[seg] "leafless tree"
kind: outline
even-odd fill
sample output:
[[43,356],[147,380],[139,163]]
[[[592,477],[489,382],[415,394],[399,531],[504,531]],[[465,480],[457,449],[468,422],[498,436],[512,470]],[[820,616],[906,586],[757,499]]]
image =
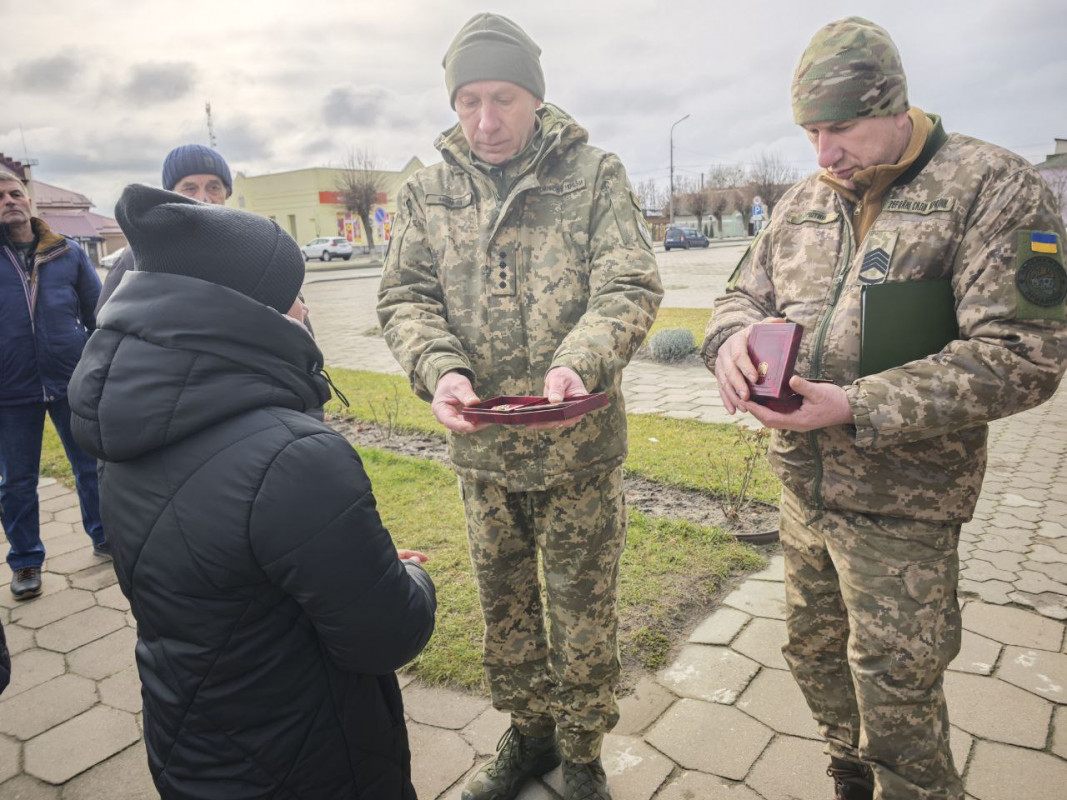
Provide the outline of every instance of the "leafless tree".
[[698,231],[702,229],[704,217],[707,215],[709,207],[709,195],[706,189],[701,187],[689,191],[683,198],[685,207],[689,213],[696,217]]
[[743,186],[747,181],[743,167],[733,165],[716,165],[711,167],[707,175],[707,180],[706,184],[709,197],[708,213],[717,221],[721,236],[723,230],[723,216],[733,209],[734,200],[733,195],[735,187]]
[[667,202],[666,193],[658,186],[655,180],[650,178],[638,183],[635,190],[642,204],[642,210],[646,212],[654,212],[660,215]]
[[347,211],[359,217],[366,235],[368,248],[373,248],[374,244],[371,221],[374,208],[384,204],[383,187],[381,174],[377,169],[376,161],[369,151],[363,149],[349,150],[338,173],[335,184]]
[[742,228],[747,231],[752,209],[752,201],[753,195],[752,184],[746,186],[735,188],[730,194],[731,207],[741,215]]
[[1049,186],[1058,202],[1061,214],[1067,222],[1067,167],[1062,168],[1046,169],[1041,171],[1041,174]]
[[766,207],[768,217],[772,214],[774,208],[789,187],[797,181],[800,176],[798,171],[776,153],[766,153],[759,156],[750,171],[750,185],[755,196],[759,196]]

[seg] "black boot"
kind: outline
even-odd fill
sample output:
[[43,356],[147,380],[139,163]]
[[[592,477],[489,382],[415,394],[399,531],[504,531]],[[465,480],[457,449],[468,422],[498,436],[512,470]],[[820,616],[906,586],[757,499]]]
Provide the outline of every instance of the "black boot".
[[23,600],[32,598],[40,595],[42,588],[40,567],[26,567],[15,570],[11,583],[11,591],[16,600]]
[[555,768],[561,761],[554,734],[544,737],[534,737],[525,735],[511,726],[499,741],[496,757],[478,771],[462,792],[462,800],[513,800],[528,780],[546,773]]
[[587,763],[578,763],[565,760],[563,764],[564,790],[564,800],[611,800],[611,795],[608,789],[604,770],[599,758],[593,762]]
[[869,767],[859,763],[831,757],[831,764],[827,769],[827,774],[834,780],[835,800],[873,800],[873,773]]

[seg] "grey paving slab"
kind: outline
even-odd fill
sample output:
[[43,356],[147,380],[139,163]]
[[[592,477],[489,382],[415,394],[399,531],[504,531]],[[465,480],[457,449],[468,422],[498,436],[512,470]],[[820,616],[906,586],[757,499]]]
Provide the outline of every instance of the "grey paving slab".
[[467,773],[475,762],[475,751],[456,731],[437,728],[412,722],[408,727],[410,747],[412,754],[412,782],[419,797],[434,798],[441,794]]
[[[58,538],[68,536],[76,531],[75,526],[70,523],[57,522],[53,520],[45,522],[43,519],[40,528],[40,535],[42,540],[48,549],[48,543]],[[81,535],[86,536],[82,530]]]
[[832,781],[825,775],[829,759],[823,752],[823,743],[793,737],[779,736],[772,742],[753,769],[746,783],[754,788],[765,800],[826,800],[833,790]]
[[728,645],[752,617],[748,614],[733,608],[720,608],[707,617],[704,621],[700,623],[690,636],[689,641],[697,644]]
[[790,673],[771,669],[763,669],[753,680],[737,702],[735,706],[778,733],[817,740],[821,739],[816,722],[797,684]]
[[71,652],[67,657],[70,670],[76,673],[95,680],[102,680],[108,676],[134,665],[135,659],[136,631],[127,626]]
[[53,519],[60,522],[78,525],[81,523],[81,516],[80,509],[76,505],[53,513]]
[[1050,749],[1054,753],[1067,761],[1067,706],[1058,706],[1054,712],[1053,733]]
[[39,507],[42,512],[57,512],[67,508],[78,508],[79,501],[77,496],[68,492],[60,492],[47,499],[40,500]]
[[484,697],[425,686],[414,682],[404,690],[404,705],[406,713],[417,722],[437,727],[458,730],[470,723],[490,706],[489,700]]
[[1022,563],[1020,569],[1027,571],[1031,571],[1040,573],[1059,583],[1067,583],[1067,562],[1061,563],[1041,563],[1027,560]]
[[6,800],[60,800],[60,788],[54,787],[22,773],[0,785],[0,796]]
[[657,797],[657,800],[762,800],[759,796],[742,783],[730,781],[725,779],[696,772],[685,771],[669,783]]
[[93,606],[82,611],[70,615],[38,630],[36,634],[36,642],[38,647],[64,653],[68,653],[90,642],[94,641],[126,626],[125,616],[123,612],[97,606]]
[[760,667],[757,663],[727,648],[703,645],[687,645],[682,648],[674,662],[656,675],[659,683],[679,696],[725,704],[732,704],[748,684]]
[[100,562],[98,558],[98,563],[69,576],[72,587],[92,591],[101,590],[116,584],[118,580],[113,564],[109,561]]
[[961,649],[957,656],[950,664],[948,669],[956,671],[967,672],[982,675],[991,675],[999,657],[1002,646],[1000,643],[965,629],[962,633]]
[[91,545],[91,539],[82,531],[73,531],[66,534],[49,539],[46,544],[47,557],[53,558],[63,554],[84,548],[87,544]]
[[773,736],[772,730],[735,708],[691,699],[682,699],[668,710],[645,738],[651,744],[683,768],[741,781]]
[[948,671],[944,680],[944,689],[952,723],[967,732],[979,738],[1033,748],[1044,748],[1046,741],[1053,707],[1051,703],[1028,692],[993,678]]
[[75,778],[65,785],[62,796],[63,800],[157,800],[159,796],[152,781],[143,741],[138,742]]
[[785,620],[785,601],[783,585],[777,583],[762,581],[746,581],[743,585],[726,597],[723,604],[756,616]]
[[90,592],[74,589],[64,589],[52,594],[46,595],[27,601],[13,609],[11,617],[12,621],[28,628],[38,629],[95,605],[95,600]]
[[24,769],[28,774],[52,784],[61,784],[137,742],[141,736],[134,715],[104,706],[96,707],[36,737],[24,745]]
[[1001,643],[1046,650],[1059,651],[1064,639],[1064,624],[1015,608],[1004,608],[976,602],[970,602],[964,608],[962,612],[963,627]]
[[141,683],[136,667],[128,667],[99,682],[98,687],[101,702],[112,707],[132,713],[139,713],[142,709]]
[[747,580],[752,580],[775,581],[780,583],[784,581],[784,556],[779,554],[774,556],[770,559],[767,567],[763,570],[749,576]]
[[484,757],[496,752],[500,739],[510,725],[510,715],[490,707],[484,711],[462,730],[461,735],[474,749],[476,756]]
[[93,554],[90,541],[90,546],[61,555],[55,558],[47,558],[47,569],[55,573],[69,575],[100,564],[105,560]]
[[1010,595],[1013,591],[1012,584],[1000,581],[991,580],[982,582],[972,581],[966,578],[961,578],[959,582],[959,593],[976,597],[989,604],[1006,605],[1010,603]]
[[0,736],[0,783],[3,783],[16,776],[19,771],[19,762],[21,747],[19,743],[4,736]]
[[677,698],[674,694],[646,675],[636,685],[631,693],[619,700],[620,718],[613,732],[621,736],[632,736],[641,732],[658,719]]
[[786,624],[782,621],[764,618],[755,618],[732,643],[732,649],[767,667],[779,670],[788,670],[788,665],[782,653],[782,648],[787,642]]
[[1067,596],[1058,593],[1048,592],[1037,594],[1020,591],[1012,591],[1008,596],[1012,602],[1031,608],[1045,617],[1058,620],[1067,620]]
[[967,764],[972,747],[975,740],[973,736],[962,730],[950,725],[950,748],[957,771],[962,775]]
[[0,694],[0,732],[25,741],[86,711],[97,703],[96,687],[93,682],[77,676],[63,674],[8,699]]
[[34,646],[34,631],[12,623],[8,623],[4,625],[4,631],[10,655],[16,655]]
[[5,702],[23,692],[48,681],[64,673],[65,668],[63,656],[61,654],[34,648],[27,650],[12,658],[11,681],[3,695]]
[[1045,651],[1010,646],[1005,649],[997,674],[998,678],[1058,704],[1067,703],[1067,655]]
[[119,610],[124,612],[130,610],[130,604],[127,598],[123,594],[119,585],[115,584],[103,589],[98,590],[94,592],[97,604],[102,606]]
[[1053,755],[987,741],[978,740],[967,773],[967,791],[981,800],[1062,800],[1067,782],[1067,763]]

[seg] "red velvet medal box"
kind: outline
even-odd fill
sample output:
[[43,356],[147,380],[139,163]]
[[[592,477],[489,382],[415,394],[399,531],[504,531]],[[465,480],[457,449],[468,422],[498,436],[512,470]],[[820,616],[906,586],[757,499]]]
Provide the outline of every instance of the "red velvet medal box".
[[498,396],[461,409],[461,414],[467,421],[479,423],[485,422],[510,425],[524,425],[565,420],[580,416],[592,410],[606,406],[609,400],[604,392],[572,397],[560,403],[549,404],[547,397],[529,396]]
[[789,387],[789,381],[793,374],[803,330],[802,324],[788,323],[762,323],[753,325],[748,342],[748,354],[758,373],[757,381],[750,385],[751,400],[777,412],[788,413],[799,409],[803,398]]

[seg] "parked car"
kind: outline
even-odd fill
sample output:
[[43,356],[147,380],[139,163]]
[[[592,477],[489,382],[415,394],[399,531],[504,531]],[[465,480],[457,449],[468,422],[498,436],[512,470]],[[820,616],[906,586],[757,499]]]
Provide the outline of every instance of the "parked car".
[[109,270],[113,268],[114,266],[124,253],[127,247],[122,247],[110,254],[101,258],[100,263],[101,267]]
[[319,258],[326,263],[333,258],[340,258],[346,261],[350,259],[353,253],[353,246],[343,237],[321,237],[313,240],[301,248],[305,261],[315,258]]
[[701,247],[705,248],[709,247],[709,240],[700,232],[694,229],[673,227],[667,230],[664,239],[664,250],[668,251],[674,248],[689,249],[692,247]]

